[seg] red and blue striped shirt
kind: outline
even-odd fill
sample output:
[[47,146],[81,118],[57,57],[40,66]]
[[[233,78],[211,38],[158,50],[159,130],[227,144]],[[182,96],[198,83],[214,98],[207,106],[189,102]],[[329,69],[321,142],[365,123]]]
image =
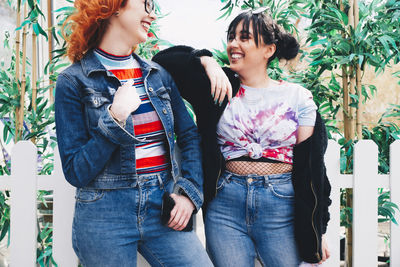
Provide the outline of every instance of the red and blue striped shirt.
[[95,49],[95,54],[105,68],[114,74],[123,84],[129,80],[133,79],[134,83],[133,87],[137,92],[141,100],[141,104],[136,111],[134,111],[129,118],[133,121],[135,137],[145,138],[152,141],[136,144],[135,148],[136,164],[136,170],[138,174],[152,173],[162,171],[168,169],[170,165],[167,146],[168,146],[164,129],[161,121],[157,113],[149,99],[145,90],[142,72],[139,64],[132,55],[122,56],[116,56],[99,49]]

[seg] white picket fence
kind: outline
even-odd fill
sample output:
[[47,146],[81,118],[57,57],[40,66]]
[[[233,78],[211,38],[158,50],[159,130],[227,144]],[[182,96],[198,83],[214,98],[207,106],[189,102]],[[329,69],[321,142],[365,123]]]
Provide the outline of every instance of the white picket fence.
[[[0,177],[0,190],[11,190],[11,224],[10,267],[35,267],[36,255],[36,243],[37,231],[36,227],[37,209],[36,198],[37,190],[53,190],[53,256],[59,267],[77,267],[77,259],[73,251],[71,243],[71,233],[74,204],[74,188],[65,181],[62,171],[58,152],[56,152],[55,166],[53,174],[48,176],[37,176],[36,149],[31,142],[20,142],[13,147],[12,158],[11,177]],[[328,227],[327,237],[331,252],[331,258],[325,263],[323,267],[338,267],[340,249],[339,238],[340,217],[339,202],[340,188],[354,188],[354,207],[353,216],[354,226],[353,247],[354,267],[377,267],[377,188],[387,188],[391,190],[391,201],[400,206],[400,140],[391,145],[391,168],[390,175],[378,175],[378,155],[377,146],[371,141],[361,141],[354,148],[354,175],[340,175],[340,146],[336,143],[330,140],[326,157],[327,170],[332,186],[332,198],[333,202],[330,208],[331,218]],[[400,227],[392,224],[391,231],[391,266],[400,267]],[[203,238],[202,219],[198,218],[196,228],[202,240]],[[139,257],[138,266],[150,266]],[[399,222],[399,214],[396,218]]]

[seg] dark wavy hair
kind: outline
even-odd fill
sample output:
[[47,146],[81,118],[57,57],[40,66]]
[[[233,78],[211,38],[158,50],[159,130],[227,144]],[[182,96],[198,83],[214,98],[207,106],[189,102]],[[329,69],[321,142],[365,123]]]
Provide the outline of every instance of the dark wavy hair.
[[[72,62],[76,62],[82,59],[82,58],[87,51],[98,46],[108,27],[110,17],[126,5],[127,0],[75,0],[74,5],[76,10],[65,22],[63,26],[63,33],[67,43],[67,56]],[[65,35],[66,28],[67,26],[72,33],[68,36]]]
[[244,12],[235,17],[228,27],[227,36],[228,41],[231,35],[235,36],[237,26],[243,21],[242,30],[244,32],[249,32],[250,25],[252,26],[253,34],[255,43],[258,48],[259,41],[262,40],[266,44],[276,44],[276,50],[273,56],[269,58],[268,63],[276,58],[289,60],[295,58],[299,51],[299,44],[297,40],[292,35],[287,33],[281,29],[279,25],[269,16],[264,13],[259,13],[255,14],[251,11]]

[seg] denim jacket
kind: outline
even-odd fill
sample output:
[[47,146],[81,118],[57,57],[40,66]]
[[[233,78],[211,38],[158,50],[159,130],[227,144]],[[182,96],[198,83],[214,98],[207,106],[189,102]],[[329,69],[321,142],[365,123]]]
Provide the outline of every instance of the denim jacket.
[[[135,144],[139,141],[147,141],[135,137],[132,119],[127,121],[124,127],[117,123],[110,115],[108,109],[113,101],[113,96],[121,83],[115,76],[102,65],[91,50],[86,53],[82,60],[71,65],[59,75],[56,86],[55,109],[55,115],[58,144],[64,173],[67,181],[76,187],[82,188],[105,189],[115,189],[135,187],[137,183],[137,175],[135,165]],[[160,119],[164,128],[168,143],[172,177],[175,183],[174,191],[183,190],[192,201],[198,210],[203,202],[202,186],[203,182],[203,175],[201,163],[200,140],[197,128],[187,111],[173,80],[167,71],[156,63],[143,60],[133,54],[140,65],[142,70],[146,92]],[[180,151],[181,164],[179,170],[175,150],[174,132],[177,136],[177,141]]]

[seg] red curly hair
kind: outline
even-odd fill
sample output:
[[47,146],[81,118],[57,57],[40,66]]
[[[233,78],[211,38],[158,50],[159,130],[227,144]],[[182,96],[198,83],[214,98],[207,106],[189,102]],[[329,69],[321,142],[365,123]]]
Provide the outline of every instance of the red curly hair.
[[[109,23],[109,18],[121,8],[125,6],[128,0],[75,0],[74,4],[76,11],[69,17],[68,17],[63,26],[63,33],[67,43],[67,50],[66,54],[71,61],[74,62],[80,61],[87,51],[98,46],[106,31]],[[68,37],[66,33],[67,28],[71,33]]]

